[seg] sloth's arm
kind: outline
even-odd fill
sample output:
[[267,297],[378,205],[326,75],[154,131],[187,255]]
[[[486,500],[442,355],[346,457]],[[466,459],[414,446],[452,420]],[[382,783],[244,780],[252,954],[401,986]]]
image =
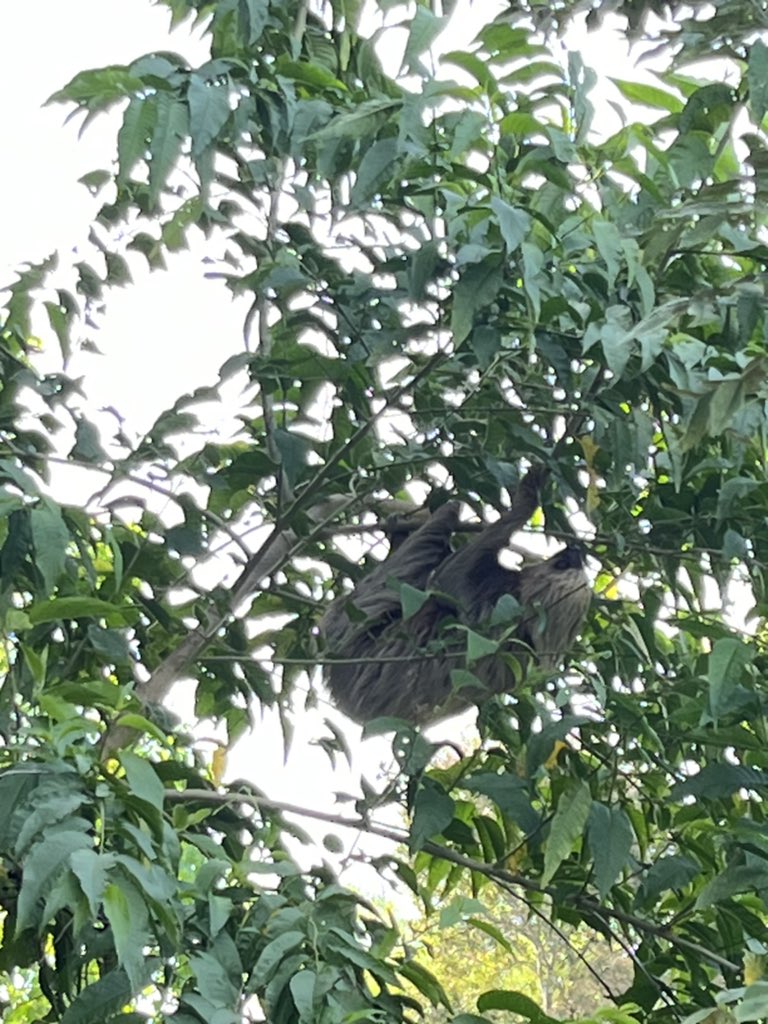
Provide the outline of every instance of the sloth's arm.
[[514,532],[522,528],[529,519],[539,504],[539,490],[548,472],[543,467],[533,467],[519,484],[512,496],[510,508],[494,523],[490,524],[480,533],[442,563],[433,575],[431,582],[435,589],[451,594],[463,605],[473,604],[478,595],[482,595],[490,576],[495,576],[500,569],[497,559],[498,553],[507,543]]
[[[441,507],[368,575],[361,580],[350,594],[340,596],[333,601],[323,617],[322,627],[330,643],[346,643],[351,637],[376,625],[399,617],[401,611],[400,594],[387,583],[391,578],[423,590],[431,573],[450,553],[450,537],[458,525],[459,502],[449,502]],[[350,619],[346,612],[349,603],[361,613]]]

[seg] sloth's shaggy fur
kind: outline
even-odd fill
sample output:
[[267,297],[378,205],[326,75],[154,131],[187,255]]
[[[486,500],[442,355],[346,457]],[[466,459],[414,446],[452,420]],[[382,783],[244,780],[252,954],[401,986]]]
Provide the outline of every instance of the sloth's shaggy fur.
[[[588,609],[590,593],[579,549],[569,546],[549,559],[514,571],[499,565],[498,555],[513,533],[525,524],[537,506],[539,474],[530,472],[515,492],[509,511],[454,553],[450,550],[450,536],[458,527],[458,502],[447,503],[438,510],[349,593],[337,598],[329,606],[321,622],[329,661],[325,673],[335,705],[361,724],[381,716],[392,716],[425,725],[457,712],[491,695],[511,691],[532,656],[541,668],[555,669],[572,643]],[[519,619],[499,651],[466,665],[462,632],[444,628],[455,622],[474,628],[487,625],[501,596],[512,595],[522,607]],[[395,580],[432,593],[419,610],[407,619],[403,618],[400,594],[389,581]],[[467,666],[479,683],[453,687],[451,670]],[[490,633],[504,633],[498,625]]]

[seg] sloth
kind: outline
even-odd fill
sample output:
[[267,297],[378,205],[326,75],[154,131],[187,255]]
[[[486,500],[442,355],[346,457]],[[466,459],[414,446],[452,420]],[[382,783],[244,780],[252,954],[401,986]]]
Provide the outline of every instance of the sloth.
[[[459,527],[459,502],[449,502],[438,509],[349,593],[332,600],[320,623],[327,651],[326,678],[335,706],[361,725],[380,716],[396,717],[418,725],[428,725],[496,695],[511,692],[530,662],[545,670],[555,670],[572,643],[588,610],[590,592],[580,549],[572,544],[547,560],[514,571],[501,566],[497,557],[513,533],[526,523],[538,505],[538,488],[544,473],[537,469],[530,471],[513,494],[510,509],[457,551],[451,551],[450,537]],[[500,639],[498,651],[467,664],[463,626],[473,629],[488,625],[499,601],[508,594],[520,605],[519,617],[489,631]],[[399,583],[430,592],[414,615],[404,618]],[[466,667],[469,671],[458,688],[452,684],[451,672]]]

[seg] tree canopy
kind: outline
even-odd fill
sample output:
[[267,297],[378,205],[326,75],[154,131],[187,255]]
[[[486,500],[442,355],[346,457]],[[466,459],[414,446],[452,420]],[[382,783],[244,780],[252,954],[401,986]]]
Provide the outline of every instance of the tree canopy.
[[[768,892],[766,587],[768,564],[766,221],[762,177],[768,173],[768,5],[750,0],[679,4],[612,0],[484,5],[304,0],[164,0],[175,24],[188,18],[210,43],[210,58],[197,68],[170,50],[140,55],[129,65],[84,70],[52,97],[88,124],[105,110],[119,113],[114,164],[83,179],[103,203],[90,229],[91,255],[24,266],[6,293],[0,337],[0,618],[4,638],[0,717],[1,995],[8,1020],[232,1022],[261,1018],[276,1023],[417,1020],[420,999],[463,1024],[495,1011],[544,1024],[551,1019],[526,992],[477,991],[476,1014],[455,1015],[443,987],[386,916],[339,882],[327,864],[305,872],[291,851],[301,834],[262,780],[225,787],[162,703],[177,679],[194,681],[196,715],[224,724],[232,742],[251,726],[258,705],[278,707],[287,740],[306,703],[323,706],[317,619],[332,594],[370,569],[376,555],[350,558],[347,538],[380,539],[393,504],[415,496],[433,509],[457,495],[481,518],[500,512],[529,464],[551,470],[532,533],[586,540],[596,587],[593,606],[564,678],[523,680],[512,697],[480,708],[478,749],[435,763],[436,744],[405,725],[395,729],[393,778],[339,808],[304,807],[304,813],[393,843],[372,867],[429,905],[468,885],[476,897],[496,886],[559,926],[599,934],[633,962],[632,984],[605,992],[618,1022],[767,1016],[761,969]],[[108,313],[110,289],[128,286],[139,259],[159,273],[188,244],[205,248],[208,272],[249,305],[241,339],[228,339],[218,381],[178,399],[139,440],[83,412],[66,361]],[[568,26],[584,15],[595,28],[609,19],[664,70],[613,82],[622,126],[606,136],[596,73],[568,43]],[[50,475],[63,465],[93,474],[93,496],[85,508],[70,503]],[[238,387],[237,431],[226,437],[207,429],[207,410],[228,407]],[[46,315],[45,347],[60,346],[61,370],[43,369],[32,323]],[[408,816],[403,829],[377,824],[376,809],[398,799]],[[329,719],[316,740],[335,758],[349,741]],[[467,672],[488,641],[467,631]],[[500,929],[465,920],[505,948]]]

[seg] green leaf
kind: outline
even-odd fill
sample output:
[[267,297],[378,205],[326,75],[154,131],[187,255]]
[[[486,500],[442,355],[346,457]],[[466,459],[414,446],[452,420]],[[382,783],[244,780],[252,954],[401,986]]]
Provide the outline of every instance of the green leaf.
[[507,953],[513,957],[516,953],[513,945],[504,935],[501,930],[489,922],[482,919],[474,918],[470,918],[466,923],[487,935]]
[[277,63],[279,73],[289,79],[300,82],[313,87],[313,89],[332,89],[347,92],[345,84],[328,69],[318,64],[310,63],[306,61],[296,61],[280,58]]
[[702,768],[700,772],[689,779],[675,784],[670,792],[670,800],[679,801],[688,797],[700,797],[710,799],[720,799],[729,798],[740,789],[754,789],[762,792],[768,785],[768,773],[744,766],[721,763],[711,763]]
[[717,501],[717,521],[723,521],[730,516],[733,506],[755,490],[759,485],[756,480],[741,476],[738,476],[725,481],[720,488]]
[[449,905],[444,907],[440,911],[440,928],[446,928],[451,927],[464,921],[472,914],[481,913],[485,911],[485,907],[479,900],[467,897],[460,896],[453,899]]
[[134,730],[140,733],[145,733],[161,743],[165,742],[167,738],[167,734],[154,723],[144,716],[134,713],[129,712],[123,713],[119,716],[119,724],[127,729]]
[[[743,1024],[764,1019],[768,1012],[768,981],[758,981],[744,988],[742,1000],[733,1013],[733,1018],[737,1024]],[[725,1011],[721,1008],[721,1014],[724,1019],[723,1024],[731,1024],[725,1016]],[[720,1020],[713,1023],[720,1024]]]
[[103,466],[104,462],[107,461],[107,456],[102,446],[99,432],[97,427],[89,421],[81,417],[77,420],[75,436],[75,443],[69,454],[71,458],[84,462]]
[[504,1010],[518,1015],[535,1024],[556,1024],[555,1019],[549,1016],[529,997],[520,992],[503,990],[491,990],[480,995],[477,1000],[477,1006],[481,1011],[496,1010]]
[[133,664],[133,660],[128,642],[124,634],[115,629],[106,629],[93,624],[88,624],[87,633],[89,642],[98,655],[107,662],[117,666]]
[[148,940],[146,928],[147,914],[135,887],[109,883],[104,890],[103,901],[104,913],[111,927],[112,937],[120,966],[126,971],[134,992],[139,991],[145,976],[145,965],[144,948]]
[[353,206],[365,205],[374,194],[378,192],[391,177],[391,170],[395,162],[398,151],[398,141],[394,138],[388,138],[375,141],[372,146],[368,147],[358,168],[354,185],[351,192],[351,199]]
[[611,80],[626,99],[654,109],[659,109],[678,114],[684,108],[684,103],[681,98],[656,86],[613,78]]
[[136,97],[132,98],[124,113],[122,124],[117,136],[118,152],[118,184],[127,181],[136,163],[147,158],[157,115],[157,106],[155,97]]
[[595,880],[601,899],[604,899],[630,859],[630,852],[635,838],[629,819],[621,807],[610,807],[593,801],[589,815],[587,836],[595,868]]
[[187,94],[187,101],[189,108],[189,130],[192,140],[192,156],[199,156],[218,136],[231,114],[229,85],[207,82],[203,76],[194,73],[190,76]]
[[124,750],[120,754],[120,761],[126,773],[127,781],[132,794],[150,804],[158,810],[162,810],[164,801],[164,787],[153,766],[147,759]]
[[38,506],[32,509],[30,515],[30,524],[35,551],[35,563],[43,577],[46,596],[53,592],[65,566],[67,546],[70,542],[70,533],[58,507],[47,499],[42,499]]
[[104,110],[118,102],[142,90],[144,84],[141,79],[131,74],[125,66],[112,65],[104,68],[84,71],[78,74],[62,89],[54,93],[46,102],[48,104],[56,102],[74,102],[79,106],[92,111]]
[[708,882],[699,893],[696,900],[696,907],[701,910],[717,904],[728,902],[735,895],[743,893],[765,890],[768,886],[768,866],[753,859],[749,865],[731,865]]
[[77,789],[72,792],[67,792],[62,783],[45,788],[41,787],[34,802],[34,809],[27,814],[15,838],[14,849],[17,854],[24,854],[36,839],[45,838],[45,833],[61,822],[67,824],[66,819],[73,818],[74,814],[85,802],[85,794]]
[[288,482],[292,488],[302,476],[306,468],[309,443],[306,438],[294,432],[285,430],[277,427],[274,432],[274,440],[281,457],[281,466]]
[[88,900],[90,910],[93,917],[97,917],[108,881],[109,873],[116,863],[114,856],[110,854],[100,854],[92,849],[83,849],[74,851],[71,857],[71,866],[83,892]]
[[65,597],[39,603],[32,606],[29,612],[30,621],[35,625],[53,621],[86,618],[105,618],[113,622],[128,624],[135,618],[136,611],[128,606],[121,607],[93,597]]
[[252,982],[255,986],[264,985],[272,976],[288,953],[292,952],[304,943],[305,937],[303,933],[295,930],[290,930],[283,933],[271,941],[263,948],[253,969]]
[[467,654],[467,660],[470,664],[489,655],[495,654],[499,647],[499,642],[485,637],[471,629],[466,628]]
[[60,351],[65,362],[69,360],[72,348],[71,333],[71,318],[62,308],[60,304],[47,301],[43,304],[48,315],[49,322],[59,342]]
[[314,971],[308,970],[301,970],[290,979],[289,986],[294,1003],[302,1021],[311,1021],[315,1019],[314,1004],[314,995],[317,977]]
[[502,235],[509,253],[515,252],[531,230],[531,216],[523,210],[516,209],[495,195],[491,200],[491,207],[496,215]]
[[440,254],[437,244],[433,241],[428,241],[418,249],[410,256],[408,269],[409,297],[416,301],[420,301],[426,294],[427,286],[431,281],[440,261]]
[[421,849],[426,841],[439,834],[449,825],[453,818],[455,807],[454,801],[435,783],[427,778],[416,795],[410,832],[409,845],[412,851]]
[[465,51],[452,51],[440,57],[440,64],[451,64],[460,68],[475,78],[479,85],[485,90],[489,92],[496,89],[497,85],[488,63],[475,54]]
[[107,268],[106,283],[113,287],[120,287],[131,283],[132,280],[128,264],[124,257],[117,253],[111,252],[105,252],[105,261]]
[[622,239],[618,229],[613,223],[602,220],[595,220],[592,226],[598,251],[606,265],[607,271],[607,283],[609,288],[613,289],[621,268]]
[[679,890],[683,889],[701,873],[701,868],[692,860],[684,856],[676,855],[670,855],[659,859],[647,872],[643,878],[638,895],[639,902],[649,904],[655,901],[659,894],[666,891],[675,889]]
[[601,328],[600,339],[607,366],[616,377],[621,378],[635,347],[635,340],[633,335],[620,325],[615,323],[607,323]]
[[373,99],[359,104],[357,108],[351,112],[338,115],[322,128],[309,136],[307,141],[328,141],[334,139],[350,138],[358,140],[362,134],[368,136],[375,133],[381,125],[402,108],[402,101],[398,99]]
[[160,904],[166,903],[173,898],[176,890],[176,883],[174,878],[160,865],[156,863],[145,863],[133,857],[121,854],[116,856],[116,862],[133,878],[142,894]]
[[723,432],[731,423],[734,417],[742,407],[744,402],[744,387],[742,379],[732,379],[719,382],[712,388],[707,405],[708,417],[708,431],[710,435],[715,436]]
[[269,0],[245,0],[245,8],[248,18],[248,45],[251,46],[261,38],[263,31],[268,22],[269,8]]
[[529,778],[533,777],[541,766],[549,759],[557,743],[565,739],[571,731],[579,728],[588,724],[590,719],[584,717],[568,715],[560,720],[547,724],[539,732],[535,732],[529,739],[526,761],[526,771]]
[[44,840],[38,842],[24,859],[24,870],[18,899],[16,929],[17,936],[28,928],[40,931],[45,923],[41,918],[44,898],[51,890],[62,874],[69,869],[69,856],[77,850],[92,848],[92,839],[82,831],[63,830],[59,831],[51,830]]
[[587,783],[580,781],[570,785],[561,795],[550,828],[545,847],[544,866],[541,881],[542,886],[547,886],[564,860],[570,856],[576,843],[583,836],[592,804],[590,789]]
[[152,203],[156,204],[162,190],[175,166],[181,151],[182,144],[188,133],[187,107],[173,96],[166,93],[159,93],[156,98],[157,114],[150,144],[149,173],[150,199]]
[[749,105],[755,122],[759,125],[768,111],[768,46],[758,36],[752,44],[749,50],[749,60],[747,74],[747,81],[749,89]]
[[199,222],[204,212],[204,205],[200,197],[192,197],[176,209],[171,219],[164,223],[162,229],[162,240],[169,251],[174,252],[179,251],[187,246],[187,230],[190,226]]
[[493,801],[505,815],[509,817],[526,833],[534,833],[540,824],[540,816],[533,808],[531,800],[530,783],[510,773],[498,775],[491,773],[480,773],[471,776],[463,782],[464,787],[473,792],[481,793]]
[[451,329],[457,346],[468,337],[473,325],[475,313],[480,309],[486,308],[496,297],[502,284],[502,272],[497,255],[493,254],[481,262],[464,267],[460,278],[454,287],[451,320]]
[[413,960],[399,965],[399,973],[405,978],[422,994],[427,997],[433,1006],[444,1006],[450,1008],[450,1003],[447,995],[443,987],[433,973],[417,961]]
[[744,681],[746,666],[751,663],[755,652],[742,640],[735,637],[727,637],[717,639],[709,656],[708,672],[710,707],[713,717],[717,718],[730,710],[734,700],[744,693],[744,689],[739,685]]
[[404,70],[419,73],[420,69],[419,57],[430,48],[447,24],[447,19],[443,17],[438,17],[427,8],[422,6],[417,6],[410,28],[405,48],[402,65]]
[[400,601],[403,613],[403,619],[407,620],[417,613],[429,598],[429,594],[406,583],[400,583],[399,588]]
[[230,978],[224,965],[212,954],[208,952],[202,952],[189,959],[190,968],[196,978],[199,991],[212,1007],[219,1009],[231,1010],[236,1006],[238,998],[238,989]]
[[[118,1016],[136,992],[123,969],[117,968],[103,975],[97,980],[80,991],[61,1017],[61,1024],[102,1024]],[[151,969],[151,961],[146,961],[145,976],[139,990],[149,980]]]
[[501,349],[502,341],[500,333],[494,328],[482,324],[474,327],[471,332],[469,340],[479,366],[481,370],[487,370]]

